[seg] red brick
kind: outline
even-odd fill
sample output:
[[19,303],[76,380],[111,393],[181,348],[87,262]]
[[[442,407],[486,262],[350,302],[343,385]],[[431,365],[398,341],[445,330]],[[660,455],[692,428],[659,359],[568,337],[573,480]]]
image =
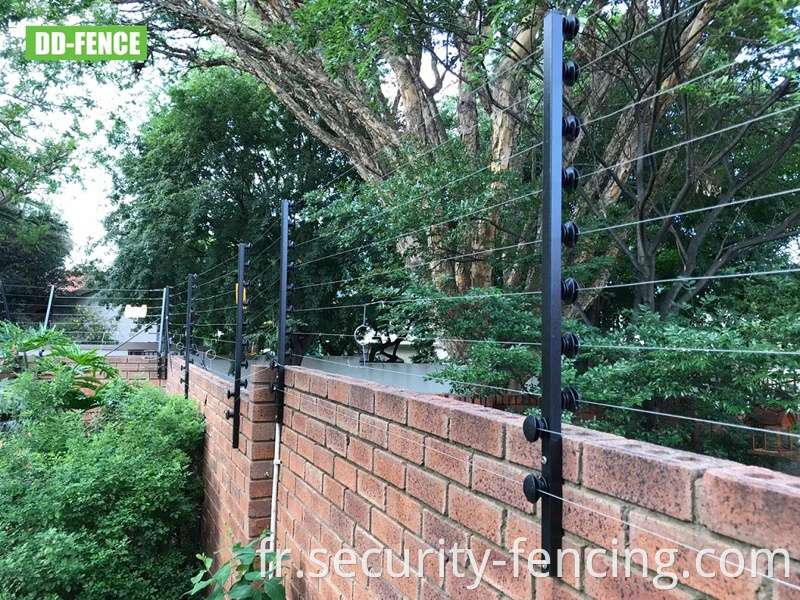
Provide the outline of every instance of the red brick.
[[357,490],[359,495],[382,509],[385,509],[386,503],[386,491],[387,485],[375,477],[363,471],[358,472]]
[[424,459],[424,436],[394,424],[390,424],[388,432],[389,434],[388,447],[391,452],[408,460],[417,464],[422,464]]
[[[511,598],[531,598],[533,591],[533,578],[529,573],[525,559],[521,557],[517,566],[516,577],[514,571],[515,567],[513,557],[509,554],[490,546],[476,536],[472,536],[470,542],[470,548],[476,561],[481,565],[488,551],[488,557],[484,573],[483,580],[498,589]],[[497,562],[505,564],[493,564]]]
[[375,411],[376,415],[405,425],[407,417],[407,409],[408,401],[406,397],[402,395],[388,391],[380,390],[376,390],[375,403]]
[[333,453],[320,446],[316,446],[314,450],[314,463],[322,470],[330,475],[333,475],[334,461],[335,457]]
[[453,410],[450,417],[450,439],[455,442],[497,457],[503,457],[504,447],[505,424],[502,413],[493,409],[476,407],[471,409]]
[[360,440],[354,438],[350,438],[349,442],[347,454],[348,459],[366,470],[372,470],[373,464],[373,447]]
[[698,513],[700,521],[713,531],[762,548],[785,548],[794,560],[800,560],[800,534],[796,527],[787,527],[788,523],[797,524],[800,517],[800,478],[794,477],[755,467],[739,466],[710,470],[704,474],[698,495]]
[[450,479],[465,485],[469,485],[470,475],[471,454],[461,449],[428,436],[425,440],[425,466],[441,474]]
[[349,396],[349,385],[344,381],[334,378],[329,378],[328,383],[328,398],[333,401],[342,404],[347,404]]
[[[584,440],[600,440],[605,439],[624,440],[615,436],[576,427],[565,425],[561,428],[564,433],[562,440],[563,451],[562,449],[563,476],[565,480],[575,483],[580,482],[580,461],[582,444]],[[540,471],[541,467],[541,443],[531,443],[525,438],[522,428],[525,417],[519,417],[509,421],[506,428],[506,449],[505,456],[507,460]]]
[[330,426],[326,427],[326,433],[327,447],[334,452],[342,456],[346,456],[347,448],[347,434]]
[[[473,586],[476,577],[471,571],[467,571],[465,576],[460,578],[456,576],[452,568],[447,569],[445,588],[449,598],[453,600],[496,600],[500,597],[499,593],[489,587],[485,582],[481,582],[475,589],[466,589]],[[462,570],[461,573],[466,572]]]
[[316,443],[321,445],[325,445],[325,425],[319,421],[310,418],[307,423],[306,434],[307,437]]
[[566,502],[563,502],[563,524],[564,530],[590,541],[604,548],[613,549],[612,539],[616,539],[621,545],[625,538],[625,527],[623,521],[623,505],[615,500],[605,498],[579,488],[565,486],[562,493]]
[[359,413],[352,409],[339,406],[336,411],[336,421],[337,427],[354,435],[358,435],[359,425]]
[[377,445],[383,448],[387,448],[387,436],[388,424],[387,422],[368,415],[361,415],[360,420],[360,426],[359,433],[360,437]]
[[[434,584],[424,579],[421,584],[421,600],[449,600],[449,598],[445,592]],[[425,573],[428,577],[428,572],[426,569]]]
[[309,390],[312,395],[323,398],[327,398],[328,376],[329,375],[318,372],[311,372],[308,374],[309,378]]
[[[715,598],[755,598],[759,588],[763,583],[762,578],[753,578],[747,570],[737,578],[725,577],[721,571],[721,563],[719,558],[724,551],[735,546],[728,541],[714,539],[710,534],[697,530],[692,526],[645,514],[642,510],[634,510],[628,519],[631,524],[630,547],[647,551],[651,578],[656,563],[656,553],[663,549],[674,549],[675,562],[670,571],[679,574],[680,581],[692,588]],[[716,577],[706,578],[699,575],[696,568],[697,553],[687,547],[714,551],[714,555],[704,555],[701,559],[701,565],[704,571],[717,573]],[[749,569],[750,557],[749,548],[740,548],[746,560],[745,566]],[[736,571],[736,557],[731,557],[729,571]],[[680,577],[683,571],[690,573],[687,578]],[[633,555],[637,563],[641,562],[639,555]]]
[[354,408],[362,412],[374,413],[374,401],[375,393],[373,389],[365,385],[351,384],[349,392],[349,405]]
[[[542,598],[548,600],[582,600],[583,596],[578,592],[559,580],[551,577],[537,578],[535,582],[536,598]],[[630,597],[635,599],[635,596]]]
[[254,460],[266,460],[274,458],[274,452],[275,442],[254,442],[252,445],[252,451],[249,456]]
[[371,515],[371,533],[388,547],[398,554],[401,554],[403,528],[395,522],[389,518],[380,510],[373,508]]
[[503,508],[491,501],[482,499],[470,490],[464,490],[452,485],[449,488],[448,516],[455,521],[469,528],[499,545],[502,541],[502,527],[504,512]]
[[343,508],[344,500],[344,493],[345,487],[340,483],[334,479],[326,475],[323,478],[323,495],[340,508]]
[[[618,577],[612,577],[612,567],[611,558],[595,555],[592,559],[592,567],[596,573],[606,573],[605,577],[592,576],[588,571],[585,578],[585,587],[588,595],[597,600],[614,600],[622,598],[634,598],[638,600],[691,600],[693,596],[679,589],[663,590],[656,589],[653,584],[652,575],[648,578],[644,578],[636,569],[632,569],[630,578],[624,577],[624,563],[618,564]],[[589,549],[587,555],[586,561],[588,561]]]
[[330,513],[329,523],[332,530],[346,543],[351,545],[354,543],[355,521],[342,511],[333,506]]
[[370,507],[369,503],[349,490],[345,490],[345,513],[352,518],[366,530],[370,530]]
[[408,425],[412,427],[442,438],[447,439],[449,426],[450,408],[436,401],[427,399],[408,397]]
[[[443,548],[448,552],[456,543],[460,549],[467,549],[468,537],[467,533],[449,520],[442,516],[426,509],[423,510],[422,527],[422,539],[436,548]],[[444,540],[443,545],[439,543],[440,539]]]
[[534,507],[521,492],[524,479],[528,473],[521,469],[504,462],[480,456],[473,457],[472,489],[526,512],[532,511]]
[[397,487],[401,488],[405,488],[405,464],[398,458],[381,450],[376,449],[374,453],[374,474],[391,483]]
[[407,472],[406,489],[411,496],[418,499],[432,507],[436,510],[443,513],[445,509],[447,486],[445,481],[426,472],[421,469],[408,465]]
[[625,440],[612,444],[608,442],[587,442],[583,444],[583,486],[611,496],[685,520],[691,520],[693,509],[693,484],[702,472],[701,466],[709,464],[709,460],[699,456],[667,450],[654,445]]
[[338,482],[352,490],[356,490],[357,468],[336,456],[334,463],[334,477]]
[[387,493],[387,514],[402,524],[409,530],[415,533],[419,534],[421,529],[422,509],[422,505],[405,494],[392,488],[388,488]]

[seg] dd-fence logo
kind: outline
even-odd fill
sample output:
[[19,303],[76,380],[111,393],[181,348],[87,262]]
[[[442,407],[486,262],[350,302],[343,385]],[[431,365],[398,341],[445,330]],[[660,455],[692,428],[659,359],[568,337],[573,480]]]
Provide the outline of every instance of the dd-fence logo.
[[77,60],[92,61],[115,60],[129,60],[144,61],[147,57],[147,28],[143,26],[26,26],[26,59],[31,60]]

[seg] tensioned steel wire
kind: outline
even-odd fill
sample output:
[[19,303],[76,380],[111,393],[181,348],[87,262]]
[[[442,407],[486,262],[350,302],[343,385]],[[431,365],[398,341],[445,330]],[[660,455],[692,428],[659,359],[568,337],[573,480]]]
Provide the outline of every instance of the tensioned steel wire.
[[[387,270],[370,273],[358,276],[303,285],[295,288],[297,290],[341,283],[351,283],[362,279],[375,277],[399,272],[415,270],[424,267],[431,268],[430,263],[442,263],[463,258],[475,257],[496,252],[519,249],[540,244],[542,240],[538,239],[526,242],[518,242],[513,244],[433,259],[433,260]],[[677,218],[684,216],[737,206],[800,192],[800,187],[732,201],[721,204],[717,204],[633,221],[581,231],[582,237],[618,229]]]
[[[687,86],[691,85],[726,69],[739,65],[742,61],[736,59],[710,71],[627,104],[622,107],[611,112],[588,120],[582,124],[582,128],[601,121],[626,111],[638,105],[666,94],[672,93]],[[377,218],[383,215],[428,197],[490,169],[490,165],[487,165],[450,181],[431,190],[426,191],[409,200],[393,206],[387,207],[372,217]],[[753,56],[761,56],[800,39],[800,34],[790,39],[775,44],[758,52]],[[542,142],[540,141],[534,144],[518,150],[509,156],[509,160],[519,157],[542,146]],[[297,247],[335,235],[339,230],[323,233],[311,239],[298,243]],[[639,37],[666,23],[663,21],[639,35]],[[530,95],[507,107],[509,108],[531,99]],[[455,139],[455,137],[434,147],[431,151],[435,150]],[[616,47],[616,51],[629,43],[632,39]],[[704,0],[695,4],[700,5]]]
[[[791,106],[753,117],[742,122],[709,132],[629,159],[601,168],[581,177],[586,178],[609,171],[647,157],[653,156],[689,145],[757,122],[800,109],[800,102]],[[298,265],[298,267],[306,266],[317,262],[349,253],[363,250],[377,245],[402,239],[411,235],[464,218],[506,205],[534,195],[539,193],[543,190],[537,190],[494,204],[452,217],[440,222],[424,226],[404,233],[343,250],[307,261]],[[336,232],[340,232],[343,228],[337,228]]]
[[[209,280],[203,280],[202,276],[223,266],[238,258],[234,254],[227,259],[197,274],[199,282],[196,286],[196,289],[199,289],[227,277],[235,275],[237,271],[236,269],[231,270],[215,277]],[[274,229],[274,222],[271,226],[267,227],[264,231],[251,245],[257,245]],[[281,239],[277,235],[275,240],[265,248],[251,260],[255,261],[270,249]]]
[[[362,308],[366,306],[377,306],[392,305],[416,302],[427,302],[465,300],[498,299],[513,297],[539,296],[543,293],[538,291],[503,292],[432,297],[421,297],[363,302],[341,305],[330,305],[322,307],[295,309],[295,312],[307,312],[356,308]],[[742,278],[758,276],[791,274],[800,272],[800,268],[791,268],[751,272],[697,276],[688,276],[614,284],[581,288],[582,291],[616,289],[658,284],[675,283],[683,282],[690,283],[694,281],[722,279]]]
[[[433,452],[446,458],[466,465],[512,483],[517,487],[522,487],[522,479],[515,479],[505,474],[453,455],[445,450],[434,448],[424,442],[407,437],[395,431],[385,430],[377,425],[361,419],[359,415],[354,415],[339,411],[337,405],[329,406],[321,404],[315,397],[308,395],[301,395],[290,388],[283,392],[301,402],[311,402],[317,411],[323,410],[328,412],[328,418],[338,425],[341,419],[347,421],[354,422],[360,426],[377,430],[388,439],[392,438],[416,445],[427,451]],[[541,492],[551,497],[559,499],[568,504],[622,524],[632,529],[636,529],[699,555],[701,550],[650,529],[618,517],[548,492]],[[800,586],[774,576],[734,563],[715,554],[707,554],[703,556],[709,556],[724,564],[742,569],[753,577],[761,577],[791,589],[800,590]],[[637,458],[642,457],[641,453],[632,452],[625,448],[615,446],[613,450]],[[560,437],[585,441],[586,437],[557,432]],[[357,370],[364,367],[351,367]],[[556,433],[546,430],[541,430],[550,433]],[[343,363],[333,363],[339,365]]]
[[[634,412],[664,418],[675,419],[716,426],[723,426],[753,432],[761,433],[776,434],[775,430],[749,426],[743,424],[712,420],[670,413],[666,413],[638,408],[586,400],[582,397],[580,403]],[[475,388],[487,389],[515,394],[531,394],[527,390],[523,390],[451,379],[444,379],[448,383]],[[346,362],[333,361],[313,356],[293,354],[292,356],[308,360],[321,362],[339,366],[344,366],[351,369],[358,370],[362,369],[386,373],[386,370],[362,365],[352,365]],[[404,376],[416,377],[427,381],[434,380],[430,375],[423,375],[405,372]],[[780,432],[781,435],[800,440],[800,434]]]
[[[663,20],[659,20],[656,24],[623,42],[588,64],[587,67],[604,58],[611,55],[644,36],[669,23],[686,12],[706,2],[706,0],[699,0]],[[537,59],[543,53],[539,48],[518,59],[516,63],[507,69],[496,74],[479,86],[469,91],[467,95],[475,94],[498,78],[506,73],[523,65],[536,54]],[[409,163],[417,161],[451,143],[457,138],[452,137],[425,151],[419,156],[412,159]],[[417,126],[406,131],[400,136],[400,141],[414,131],[434,121],[434,117],[427,117]],[[347,171],[335,177],[318,189],[327,189],[337,181],[354,170],[356,166],[351,166]],[[500,114],[504,113],[521,104],[530,100],[532,96],[527,96],[505,107],[501,107]],[[374,158],[389,148],[388,143],[367,158]],[[605,9],[598,9],[585,18],[587,22]],[[475,130],[480,125],[476,123],[461,133],[468,134]],[[398,166],[388,172],[387,177],[397,171],[400,167]],[[445,87],[461,82],[459,79]],[[297,245],[303,245],[311,241],[308,240]]]

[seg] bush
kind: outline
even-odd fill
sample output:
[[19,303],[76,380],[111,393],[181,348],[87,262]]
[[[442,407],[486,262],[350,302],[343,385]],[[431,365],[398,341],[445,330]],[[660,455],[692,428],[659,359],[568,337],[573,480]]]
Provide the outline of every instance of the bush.
[[197,530],[202,497],[201,477],[196,468],[202,446],[204,423],[191,402],[180,397],[169,396],[156,387],[133,387],[116,381],[106,389],[104,406],[93,419],[80,412],[58,411],[27,417],[23,426],[0,436],[0,597],[35,600],[145,600],[180,597],[191,574],[197,546]]

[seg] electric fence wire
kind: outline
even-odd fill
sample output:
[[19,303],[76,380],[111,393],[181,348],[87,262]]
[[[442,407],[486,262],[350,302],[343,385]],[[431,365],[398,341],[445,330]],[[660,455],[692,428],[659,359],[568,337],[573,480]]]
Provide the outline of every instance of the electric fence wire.
[[[640,225],[729,207],[747,204],[758,201],[800,192],[800,188],[791,189],[738,200],[732,200],[722,204],[718,204],[628,222],[581,231],[580,235],[583,237],[627,227]],[[375,277],[403,271],[404,272],[415,270],[422,267],[431,267],[426,261],[415,264],[377,272],[372,272],[358,276],[303,285],[294,289],[299,290],[341,283],[351,283],[362,279]],[[530,246],[540,244],[542,240],[538,239],[526,242],[518,242],[513,244],[450,256],[446,256],[435,260],[437,264],[449,261],[502,251],[520,249]]]
[[[405,238],[415,233],[424,231],[496,208],[498,208],[542,192],[542,189],[520,195],[507,200],[452,217],[437,223],[427,225],[387,238],[366,243],[359,246],[353,247],[307,261],[299,264],[298,267],[303,267],[320,261],[369,248],[378,245]],[[717,135],[795,110],[800,109],[800,102],[791,106],[750,118],[745,121],[673,144],[664,148],[657,149],[630,159],[623,160],[613,165],[601,168],[586,175],[582,175],[583,179],[606,172],[631,163],[641,159],[667,152]],[[336,233],[341,232],[344,228],[337,228]]]
[[[395,431],[388,431],[373,423],[362,420],[359,416],[340,412],[338,405],[324,406],[314,396],[302,395],[290,389],[284,391],[287,396],[296,398],[300,403],[311,402],[317,411],[321,410],[328,411],[329,422],[338,424],[341,420],[353,422],[360,427],[373,428],[388,438],[392,438],[421,447],[426,452],[434,452],[446,458],[472,467],[512,483],[518,488],[522,488],[523,480],[514,478],[481,465],[472,460],[467,460],[414,439],[402,435]],[[699,549],[632,522],[551,493],[542,491],[542,493],[570,505],[624,525],[631,530],[636,529],[689,551],[697,555],[701,553]],[[709,556],[719,561],[721,566],[725,564],[748,573],[753,577],[761,577],[791,589],[800,590],[800,586],[779,578],[724,559],[722,555],[710,554],[706,552],[702,556]],[[642,455],[615,445],[615,451],[638,458]],[[565,438],[585,440],[583,436],[573,436],[562,432],[557,434]]]
[[[583,68],[587,68],[600,60],[617,52],[633,42],[667,24],[688,11],[706,2],[706,0],[699,0],[667,18],[659,20],[656,24],[623,42],[589,63]],[[529,59],[542,57],[543,51],[538,48],[517,59],[515,63],[506,69],[496,73],[479,86],[468,91],[465,96],[474,95],[501,76],[525,64]],[[435,120],[436,116],[424,117],[422,122],[400,134],[398,142],[420,128]],[[451,136],[446,140],[418,155],[408,162],[414,162],[450,143],[457,138]],[[356,166],[352,166],[344,172],[336,176],[318,189],[326,189],[354,170]],[[500,114],[507,112],[512,108],[531,99],[530,95],[525,97],[507,106],[501,108]],[[588,22],[606,9],[602,8],[594,11],[582,19]],[[390,148],[388,143],[366,158],[371,159]],[[480,125],[476,123],[460,133],[465,135],[475,130]],[[398,170],[401,166],[398,166],[388,172],[385,177],[389,176]],[[445,86],[444,90],[456,83],[461,83],[460,78]],[[510,90],[501,90],[507,93]]]
[[[596,123],[628,110],[640,104],[698,82],[719,72],[737,65],[741,62],[737,59],[691,79],[627,104],[611,113],[590,119],[581,124],[584,129],[591,124]],[[465,174],[431,190],[426,191],[411,199],[378,212],[374,217],[376,219],[387,213],[418,201],[466,180],[490,169],[490,164]],[[799,35],[775,44],[758,52],[755,56],[763,55],[800,39]],[[509,161],[542,146],[542,142],[540,141],[534,144],[519,150],[509,156]],[[338,234],[339,230],[325,232],[311,239],[298,243],[297,247]],[[455,138],[452,138],[436,146],[435,146],[424,154],[437,150]],[[641,33],[637,38],[668,22],[665,20],[648,30]],[[527,102],[531,98],[527,96],[506,108],[508,109],[523,102]],[[615,51],[623,47],[633,39],[616,47]],[[693,6],[698,5],[706,1],[702,0]],[[677,13],[672,18],[678,17]]]
[[[416,302],[492,299],[498,299],[510,297],[539,296],[543,293],[538,291],[508,292],[431,297],[420,297],[389,300],[380,300],[341,305],[329,305],[321,307],[295,309],[295,312],[307,312],[353,308],[362,308],[366,306],[377,306],[392,305]],[[742,278],[760,276],[782,275],[800,272],[800,268],[791,268],[727,274],[718,274],[702,276],[686,276],[674,278],[641,281],[616,284],[605,284],[600,286],[582,287],[581,291],[601,291],[609,289],[616,289],[659,284],[721,279]]]
[[[714,426],[720,426],[733,428],[751,432],[775,434],[775,430],[749,426],[743,424],[712,420],[671,413],[666,413],[626,406],[586,400],[582,396],[579,403],[632,412],[640,414],[687,421]],[[516,394],[529,394],[524,390],[450,379],[446,379],[447,383],[477,388],[488,389]],[[386,373],[386,369],[378,369],[361,365],[356,366],[348,363],[328,360],[312,356],[293,354],[294,357],[346,367],[357,370],[362,369]],[[428,380],[432,378],[428,375],[422,375],[404,372],[403,375]],[[800,440],[800,435],[782,431],[780,435]]]
[[[223,266],[238,258],[238,256],[234,254],[227,259],[199,273],[195,276],[200,280],[196,285],[196,289],[200,289],[225,277],[232,276],[236,274],[238,270],[234,269],[229,271],[209,280],[202,280],[202,276]],[[255,245],[261,242],[274,228],[274,223],[266,228],[262,234],[250,245]],[[262,250],[253,260],[255,260],[264,254],[280,240],[280,237],[276,237],[271,244]]]
[[[800,357],[800,351],[773,350],[753,348],[721,348],[707,347],[701,348],[677,346],[626,345],[604,345],[581,341],[581,348],[597,349],[680,352],[698,352],[732,354],[744,354],[767,355]],[[542,342],[534,342],[510,340],[473,339],[465,338],[425,337],[411,334],[407,336],[396,336],[411,342],[417,341],[494,344],[506,346],[523,346],[540,347]],[[347,334],[328,332],[311,332],[301,331],[297,335],[311,335],[323,337],[332,337],[353,338],[352,334]]]

